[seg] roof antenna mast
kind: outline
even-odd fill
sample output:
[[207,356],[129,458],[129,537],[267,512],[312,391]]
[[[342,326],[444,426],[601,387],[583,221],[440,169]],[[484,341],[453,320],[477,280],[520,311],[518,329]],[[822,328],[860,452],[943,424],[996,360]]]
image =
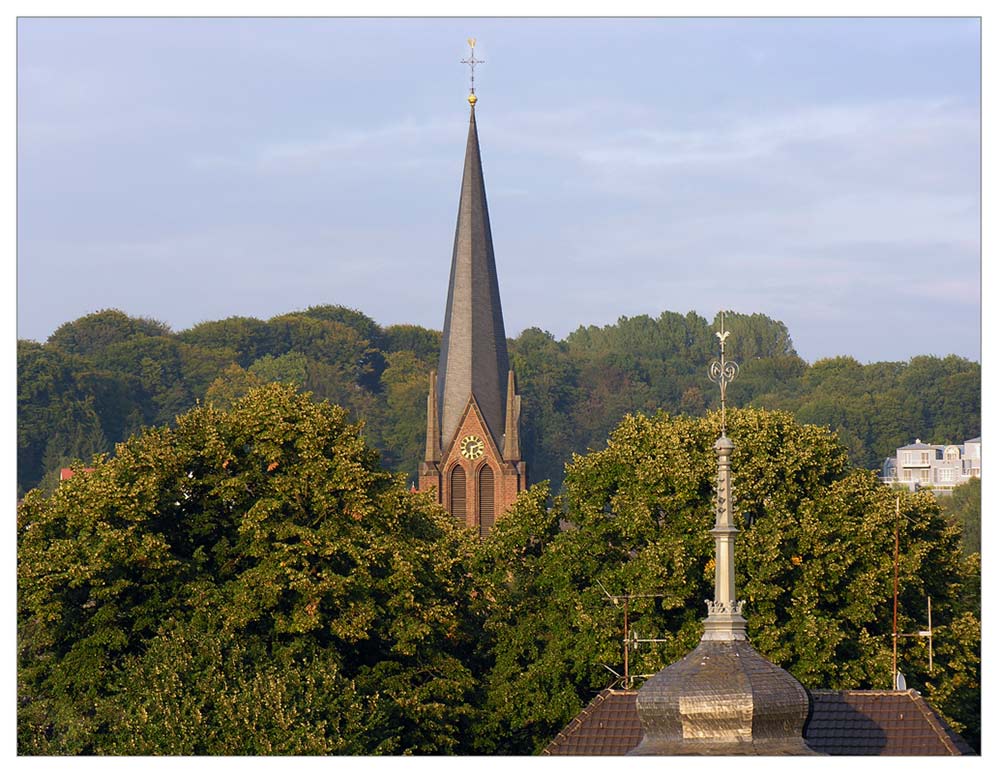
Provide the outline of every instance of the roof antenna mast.
[[485,60],[476,60],[474,50],[476,43],[476,38],[468,38],[467,41],[471,50],[469,58],[461,60],[461,63],[469,65],[470,69],[470,91],[468,99],[473,108],[478,99],[475,94],[474,79],[474,72],[476,64],[484,63]]

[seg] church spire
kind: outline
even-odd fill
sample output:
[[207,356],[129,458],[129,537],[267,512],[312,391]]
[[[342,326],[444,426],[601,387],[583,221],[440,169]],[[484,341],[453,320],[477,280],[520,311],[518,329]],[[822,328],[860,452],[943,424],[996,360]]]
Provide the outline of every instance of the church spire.
[[500,446],[505,427],[506,392],[509,364],[477,131],[473,90],[470,96],[471,107],[444,325],[437,386],[442,447],[446,449],[453,438],[470,397],[474,397],[496,445]]
[[521,459],[520,436],[521,397],[516,394],[516,380],[509,364],[475,116],[474,66],[482,61],[474,57],[475,40],[470,38],[471,56],[463,62],[473,68],[469,97],[470,115],[438,371],[431,379],[427,409],[427,439],[424,459],[419,468],[419,490],[436,489],[438,501],[461,523],[485,536],[527,486],[527,464]]

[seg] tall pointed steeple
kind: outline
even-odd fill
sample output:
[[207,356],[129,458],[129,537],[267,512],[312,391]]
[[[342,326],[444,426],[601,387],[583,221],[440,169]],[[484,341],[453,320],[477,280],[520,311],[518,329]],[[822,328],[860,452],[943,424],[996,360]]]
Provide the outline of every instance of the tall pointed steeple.
[[473,78],[469,97],[470,113],[438,372],[428,394],[426,455],[419,471],[420,490],[436,489],[438,499],[457,520],[485,535],[527,485],[526,465],[520,458],[520,431],[521,397],[515,393],[516,380],[509,364],[476,122],[474,83],[474,39],[468,39],[473,53],[463,62],[472,66]]
[[469,399],[473,395],[494,440],[499,443],[504,433],[508,363],[508,357],[475,116],[474,102],[470,109],[470,118],[452,259],[437,384],[442,444],[445,448],[453,438]]

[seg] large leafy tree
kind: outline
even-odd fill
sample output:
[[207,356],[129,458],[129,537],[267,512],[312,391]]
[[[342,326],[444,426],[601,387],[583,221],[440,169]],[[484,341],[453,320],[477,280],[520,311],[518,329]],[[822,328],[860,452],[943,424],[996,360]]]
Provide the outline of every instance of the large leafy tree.
[[149,336],[154,337],[168,335],[170,331],[168,326],[161,322],[147,318],[134,318],[117,309],[107,309],[89,314],[74,321],[62,324],[49,338],[47,342],[71,354],[88,355],[114,344],[123,342],[138,336]]
[[176,335],[183,342],[207,349],[229,349],[235,353],[236,363],[245,368],[259,358],[267,354],[283,354],[275,342],[275,332],[269,328],[268,323],[256,318],[244,317],[232,317],[221,320],[201,322],[186,330],[180,332]]
[[470,662],[477,627],[468,606],[472,596],[466,563],[473,542],[427,496],[408,494],[401,481],[380,470],[377,457],[341,408],[313,402],[289,386],[269,385],[252,390],[226,411],[205,404],[178,418],[175,427],[152,429],[119,445],[114,459],[96,459],[93,473],[80,472],[49,497],[30,491],[18,509],[19,751],[44,754],[129,753],[213,754],[296,753],[445,753],[466,750],[474,686]]
[[[572,460],[556,512],[546,510],[542,491],[523,499],[487,540],[482,584],[490,605],[486,631],[494,661],[486,682],[483,744],[504,752],[537,752],[611,677],[606,667],[622,671],[622,609],[607,596],[636,595],[630,604],[631,625],[642,637],[664,640],[631,653],[631,674],[650,674],[681,657],[696,645],[713,580],[712,502],[716,460],[711,446],[721,430],[717,413],[701,419],[661,414],[653,418],[631,414],[612,434],[605,449]],[[901,639],[901,665],[909,680],[974,741],[977,733],[978,657],[978,611],[966,591],[978,583],[974,562],[962,559],[958,531],[944,520],[930,494],[896,494],[867,472],[849,469],[846,451],[828,429],[799,424],[787,413],[745,409],[729,412],[729,435],[736,444],[733,466],[736,507],[743,530],[737,543],[737,584],[747,604],[750,640],[760,652],[815,688],[881,688],[890,686],[893,536],[897,522],[900,536],[901,633],[925,628],[926,596],[933,597],[936,657],[934,673],[929,674],[923,639]],[[900,518],[895,517],[895,496],[900,496]],[[569,528],[559,531],[559,516]]]

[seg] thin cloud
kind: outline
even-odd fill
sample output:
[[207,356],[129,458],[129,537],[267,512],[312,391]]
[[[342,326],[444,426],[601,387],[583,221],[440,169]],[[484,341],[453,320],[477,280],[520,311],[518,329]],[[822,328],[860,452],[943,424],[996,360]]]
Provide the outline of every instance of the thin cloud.
[[[768,158],[793,151],[800,146],[833,143],[847,145],[876,138],[880,145],[888,138],[897,149],[898,145],[922,145],[929,139],[960,134],[974,137],[978,131],[978,112],[939,100],[901,100],[883,103],[830,106],[818,105],[795,109],[781,114],[741,118],[694,130],[672,129],[637,129],[622,133],[599,146],[579,148],[579,156],[583,162],[596,165],[614,165],[639,167],[674,166],[704,164],[729,164],[734,161]],[[669,117],[662,116],[660,122],[652,121],[650,125],[669,125]]]

